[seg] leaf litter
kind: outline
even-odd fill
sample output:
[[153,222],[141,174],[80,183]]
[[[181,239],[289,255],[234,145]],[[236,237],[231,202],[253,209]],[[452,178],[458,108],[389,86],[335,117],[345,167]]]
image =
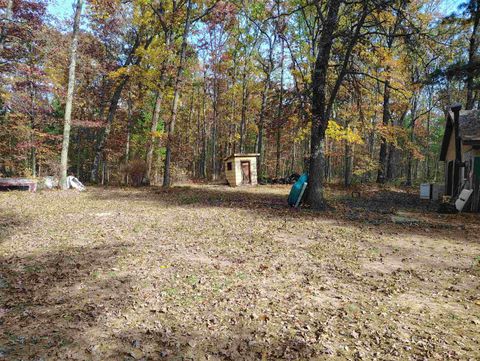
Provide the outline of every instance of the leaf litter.
[[[478,215],[437,215],[430,204],[419,202],[414,194],[398,189],[361,189],[361,197],[351,198],[348,192],[331,187],[327,192],[331,208],[324,212],[290,209],[284,204],[289,188],[282,186],[231,189],[221,186],[186,186],[169,189],[89,189],[87,193],[49,192],[34,194],[15,192],[0,194],[0,359],[105,360],[252,360],[393,359],[412,360],[435,359],[472,360],[480,358],[478,332],[479,318],[480,226]],[[392,222],[392,215],[411,218],[416,222]]]

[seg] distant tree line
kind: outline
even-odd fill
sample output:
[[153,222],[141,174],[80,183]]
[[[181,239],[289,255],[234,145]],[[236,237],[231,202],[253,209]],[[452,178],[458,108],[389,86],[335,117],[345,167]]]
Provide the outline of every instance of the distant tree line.
[[438,179],[443,171],[438,162],[438,149],[443,132],[444,112],[449,104],[460,102],[468,109],[479,107],[479,38],[480,0],[471,0],[445,14],[434,0],[367,0],[361,1],[315,0],[231,0],[172,0],[166,1],[76,0],[71,23],[63,23],[47,14],[47,1],[3,0],[0,5],[0,176],[37,176],[73,173],[83,181],[106,184],[145,183],[169,186],[174,182],[189,179],[220,180],[223,173],[223,159],[232,153],[253,152],[260,154],[258,168],[260,177],[266,180],[308,171],[310,175],[308,198],[313,207],[323,208],[323,182],[340,181],[348,186],[355,182],[402,182],[412,184],[417,181]]

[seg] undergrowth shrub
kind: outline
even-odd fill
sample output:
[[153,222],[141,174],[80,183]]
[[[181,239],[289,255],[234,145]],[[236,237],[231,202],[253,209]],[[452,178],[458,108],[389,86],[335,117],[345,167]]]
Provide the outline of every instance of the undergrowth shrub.
[[139,159],[135,159],[130,161],[126,167],[126,173],[131,181],[132,185],[136,187],[141,186],[144,178],[146,176],[147,166],[146,162],[142,160]]

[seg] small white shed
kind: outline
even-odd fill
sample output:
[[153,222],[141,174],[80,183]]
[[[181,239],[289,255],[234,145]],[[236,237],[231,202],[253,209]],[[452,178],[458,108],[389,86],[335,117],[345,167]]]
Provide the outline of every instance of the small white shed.
[[234,187],[238,186],[247,185],[258,185],[257,168],[257,159],[260,154],[252,153],[249,154],[233,154],[225,159],[225,166],[226,178],[230,186]]

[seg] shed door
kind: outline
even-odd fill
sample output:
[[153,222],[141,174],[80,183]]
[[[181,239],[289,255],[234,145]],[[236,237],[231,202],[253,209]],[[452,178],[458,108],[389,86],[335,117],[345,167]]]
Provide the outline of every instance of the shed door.
[[473,197],[472,210],[475,212],[480,212],[480,157],[476,157],[474,158],[473,173],[473,187],[474,193]]
[[250,165],[250,161],[241,161],[242,179],[242,184],[251,184],[251,178]]

